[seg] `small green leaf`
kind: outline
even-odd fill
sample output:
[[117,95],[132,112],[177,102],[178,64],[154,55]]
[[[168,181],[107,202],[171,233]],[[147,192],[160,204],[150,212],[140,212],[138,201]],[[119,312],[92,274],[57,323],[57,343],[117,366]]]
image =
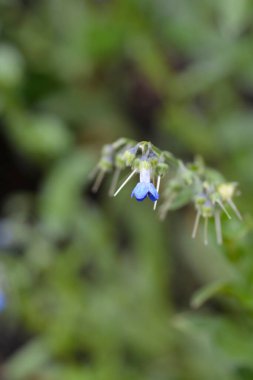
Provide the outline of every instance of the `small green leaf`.
[[213,284],[206,286],[200,290],[195,293],[191,300],[191,306],[194,308],[198,308],[211,298],[219,294],[222,294],[227,293],[228,289],[229,291],[230,286],[227,282],[220,281]]

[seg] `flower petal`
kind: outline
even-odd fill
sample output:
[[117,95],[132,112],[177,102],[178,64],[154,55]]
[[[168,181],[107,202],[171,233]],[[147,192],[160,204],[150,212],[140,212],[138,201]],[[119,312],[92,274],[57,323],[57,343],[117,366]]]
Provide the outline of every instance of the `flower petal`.
[[159,199],[159,195],[155,187],[152,183],[149,183],[148,186],[148,195],[150,199],[154,202],[158,200]]
[[135,187],[132,192],[131,197],[135,197],[137,201],[142,201],[147,197],[149,190],[149,184],[147,183],[143,183],[139,182]]

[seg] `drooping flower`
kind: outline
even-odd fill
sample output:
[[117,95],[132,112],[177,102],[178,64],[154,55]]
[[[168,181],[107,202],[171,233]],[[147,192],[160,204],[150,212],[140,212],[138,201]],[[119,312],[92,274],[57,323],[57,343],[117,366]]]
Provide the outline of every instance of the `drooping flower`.
[[[192,238],[195,238],[198,230],[200,219],[202,216],[204,220],[204,244],[207,245],[208,243],[208,223],[209,219],[213,217],[215,214],[215,208],[211,201],[210,200],[207,194],[201,193],[202,194],[198,194],[195,198],[195,207],[197,211],[192,234]],[[220,240],[220,232],[217,231],[217,237],[218,243]],[[219,217],[218,213],[216,217]],[[218,218],[216,222],[219,222]]]
[[147,196],[154,202],[158,200],[159,199],[159,195],[157,190],[153,184],[151,182],[151,167],[148,161],[145,160],[140,162],[140,180],[135,187],[132,192],[131,197],[135,197],[137,201],[143,201]]
[[232,199],[236,192],[237,184],[236,182],[231,182],[233,183],[223,183],[218,186],[218,192],[220,195],[222,199],[222,201],[227,203],[232,209],[240,221],[241,219],[242,221],[242,217],[239,211],[234,203]]
[[232,219],[226,208],[224,204],[225,202],[229,204],[235,212],[240,219],[242,217],[234,204],[231,199],[234,193],[235,187],[236,185],[233,183],[222,183],[216,187],[204,181],[203,186],[203,192],[196,195],[194,201],[197,212],[192,237],[195,238],[199,225],[200,217],[203,217],[205,222],[204,229],[204,241],[206,245],[208,242],[207,236],[208,220],[213,217],[215,223],[216,235],[218,244],[222,244],[223,238],[222,239],[221,219],[220,219],[222,210],[226,214],[229,219]]
[[[106,173],[113,172],[112,180],[108,194],[115,197],[137,173],[140,177],[131,194],[139,203],[148,197],[152,200],[154,210],[156,209],[160,188],[162,178],[169,174],[163,195],[164,202],[159,208],[160,218],[164,218],[168,210],[177,209],[193,201],[196,209],[196,216],[192,236],[194,238],[198,231],[199,225],[202,219],[204,223],[204,242],[208,245],[208,226],[210,218],[214,220],[218,245],[222,243],[221,216],[223,212],[231,219],[229,208],[232,209],[239,219],[243,219],[241,215],[233,201],[233,197],[238,194],[236,182],[227,183],[221,174],[210,168],[206,167],[202,159],[198,157],[193,163],[185,164],[179,159],[169,152],[160,150],[150,142],[146,141],[137,142],[126,138],[121,138],[111,144],[105,145],[102,151],[101,158],[93,173],[95,179],[92,191],[96,192],[100,186]],[[116,188],[122,171],[130,167],[130,173],[116,191]]]
[[132,192],[131,197],[135,197],[137,201],[143,201],[147,196],[154,202],[158,200],[159,199],[159,195],[155,187],[152,183],[148,183],[141,182],[137,183],[137,184]]

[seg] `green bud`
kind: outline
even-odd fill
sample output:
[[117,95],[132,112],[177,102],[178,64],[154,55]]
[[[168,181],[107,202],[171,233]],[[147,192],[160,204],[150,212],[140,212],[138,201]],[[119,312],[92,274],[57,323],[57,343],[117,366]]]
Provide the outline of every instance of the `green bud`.
[[209,195],[209,196],[213,204],[217,202],[220,202],[221,200],[221,196],[218,192],[214,192]]
[[133,151],[129,150],[126,150],[122,155],[122,159],[124,162],[126,166],[131,166],[133,163],[136,156],[136,155]]
[[213,216],[214,207],[210,201],[206,201],[205,204],[200,207],[200,209],[201,213],[204,218],[208,218]]
[[150,161],[149,161],[145,159],[140,159],[139,167],[140,171],[142,169],[150,170],[151,169],[151,165]]
[[122,154],[123,153],[118,153],[115,157],[115,166],[120,169],[124,169],[125,167],[126,165],[127,167],[126,160],[124,158],[124,153]]
[[156,168],[156,167],[158,163],[158,157],[155,155],[153,155],[153,156],[149,158],[150,165],[154,168]]
[[203,205],[205,203],[207,199],[205,195],[204,194],[200,194],[196,196],[194,200],[196,205],[199,206]]
[[121,138],[117,140],[112,144],[112,148],[115,150],[119,148],[127,143],[127,139],[125,138]]
[[113,151],[112,145],[108,144],[106,144],[102,149],[102,156],[112,155]]
[[169,168],[168,164],[160,162],[160,163],[157,164],[155,168],[156,174],[159,176],[163,176],[168,172]]
[[139,171],[140,169],[141,164],[141,160],[138,158],[134,159],[132,166],[133,168],[134,169]]
[[107,157],[102,157],[99,162],[99,164],[98,164],[100,169],[106,172],[109,171],[111,171],[113,167],[113,162],[111,158]]
[[223,201],[226,201],[231,200],[235,193],[236,187],[237,187],[237,183],[233,182],[231,183],[221,183],[218,187],[218,192],[220,196],[221,196]]
[[124,162],[125,166],[132,166],[133,163],[138,151],[139,145],[138,143],[136,146],[126,149],[122,152],[122,159]]

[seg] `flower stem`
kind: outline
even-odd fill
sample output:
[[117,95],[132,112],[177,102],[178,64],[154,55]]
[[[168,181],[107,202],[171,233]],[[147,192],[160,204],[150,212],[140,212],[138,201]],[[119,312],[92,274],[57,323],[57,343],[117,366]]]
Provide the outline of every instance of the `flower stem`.
[[199,224],[201,213],[199,210],[196,215],[195,222],[194,221],[194,226],[192,234],[192,235],[193,240],[196,236],[199,225]]
[[217,201],[217,202],[222,209],[225,213],[227,215],[228,219],[231,219],[231,217],[229,213],[221,201]]
[[[157,184],[156,189],[159,194],[160,185],[161,177],[162,176],[158,176],[157,180]],[[157,201],[155,201],[154,205],[153,210],[155,210],[157,205]]]
[[204,244],[207,245],[208,245],[208,217],[206,217],[204,221]]
[[220,212],[218,211],[216,211],[214,215],[215,219],[215,224],[216,232],[217,242],[220,246],[221,245],[223,241],[222,237],[222,233],[220,217]]
[[122,184],[119,188],[114,194],[114,197],[117,196],[117,195],[121,190],[134,175],[137,171],[137,169],[135,169],[127,178]]
[[115,192],[115,189],[118,182],[121,170],[120,168],[116,168],[115,172],[114,172],[111,184],[109,191],[109,196],[111,196],[112,197]]
[[230,199],[227,200],[227,201],[230,206],[237,216],[239,220],[242,220],[242,217],[239,211],[232,200]]
[[92,188],[92,192],[95,192],[93,193],[97,192],[97,191],[99,188],[103,180],[105,175],[105,171],[101,170],[99,171],[94,184]]

